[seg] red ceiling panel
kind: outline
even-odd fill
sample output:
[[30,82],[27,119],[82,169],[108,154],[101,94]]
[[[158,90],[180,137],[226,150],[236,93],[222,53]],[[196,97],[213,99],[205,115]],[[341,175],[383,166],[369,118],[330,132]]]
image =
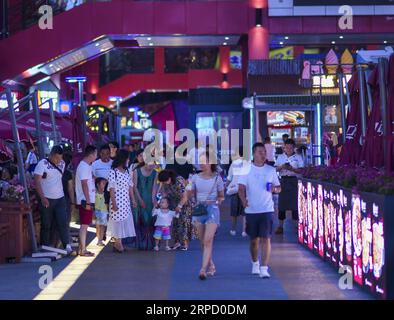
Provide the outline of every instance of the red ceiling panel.
[[[216,2],[186,2],[186,24],[187,22],[186,31],[189,34],[217,34],[217,10],[218,10]],[[204,23],[201,23],[203,17]]]
[[154,6],[154,28],[155,34],[186,34],[186,6],[184,1],[181,2],[156,2]]
[[238,2],[224,1],[220,1],[216,3],[218,7],[217,12],[218,30],[216,31],[220,34],[230,34],[245,33],[248,29],[248,9],[247,2]]
[[123,33],[147,34],[154,34],[154,2],[142,2],[142,3],[131,1],[124,1],[123,6],[124,14],[125,12],[123,23]]

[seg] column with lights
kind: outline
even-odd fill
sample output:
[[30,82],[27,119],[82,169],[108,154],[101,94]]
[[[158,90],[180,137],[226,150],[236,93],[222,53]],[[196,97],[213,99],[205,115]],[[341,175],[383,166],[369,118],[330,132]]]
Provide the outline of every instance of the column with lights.
[[82,119],[82,150],[84,150],[87,145],[87,130],[86,126],[87,118],[87,110],[83,95],[84,89],[84,84],[87,80],[87,78],[83,76],[79,76],[75,77],[66,77],[65,81],[68,83],[78,83],[79,99],[79,104],[81,109]]

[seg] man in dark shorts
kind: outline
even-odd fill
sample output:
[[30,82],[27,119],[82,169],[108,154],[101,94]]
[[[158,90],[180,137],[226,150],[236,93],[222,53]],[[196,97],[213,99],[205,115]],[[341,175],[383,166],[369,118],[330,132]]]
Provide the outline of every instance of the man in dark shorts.
[[[268,264],[270,259],[272,230],[274,207],[272,196],[272,192],[280,192],[280,183],[275,168],[266,163],[266,152],[264,144],[260,143],[256,143],[253,147],[253,161],[247,174],[240,176],[238,183],[239,187],[238,193],[243,205],[245,209],[246,223],[246,231],[251,240],[250,245],[250,251],[252,259],[252,274],[258,274],[262,278],[270,278],[268,271]],[[262,250],[261,254],[262,260],[262,264],[260,267],[259,254],[260,243],[262,243]]]

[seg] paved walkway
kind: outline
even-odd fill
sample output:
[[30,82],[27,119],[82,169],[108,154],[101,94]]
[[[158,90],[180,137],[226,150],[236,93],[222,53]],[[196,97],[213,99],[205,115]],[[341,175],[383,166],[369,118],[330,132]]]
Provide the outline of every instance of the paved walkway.
[[131,250],[123,254],[113,253],[109,245],[102,250],[93,245],[90,247],[98,253],[96,258],[66,258],[52,264],[55,278],[51,285],[42,292],[38,287],[38,280],[41,276],[38,272],[39,264],[0,265],[0,299],[104,299],[189,299],[193,300],[246,299],[256,300],[273,299],[371,299],[371,297],[356,287],[352,290],[341,291],[337,285],[339,276],[333,268],[296,243],[295,228],[291,221],[287,222],[285,236],[274,236],[270,270],[272,278],[268,280],[251,275],[251,267],[248,249],[248,240],[239,235],[232,237],[229,233],[229,215],[224,213],[223,222],[215,239],[214,258],[218,275],[203,282],[197,278],[201,256],[198,241],[193,241],[189,251],[165,252],[143,252]]

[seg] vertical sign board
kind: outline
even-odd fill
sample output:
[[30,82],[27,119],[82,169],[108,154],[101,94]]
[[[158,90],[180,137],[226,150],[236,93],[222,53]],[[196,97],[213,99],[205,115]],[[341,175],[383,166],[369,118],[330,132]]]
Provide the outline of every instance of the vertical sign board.
[[387,272],[394,261],[392,250],[394,250],[394,235],[390,229],[394,229],[394,217],[387,215],[386,222],[384,213],[393,209],[394,205],[394,198],[370,193],[356,193],[336,185],[303,179],[298,181],[298,206],[299,210],[298,237],[298,242],[336,268],[349,266],[352,271],[354,282],[370,293],[381,299],[393,298],[393,293],[387,290],[393,288],[394,276]]

